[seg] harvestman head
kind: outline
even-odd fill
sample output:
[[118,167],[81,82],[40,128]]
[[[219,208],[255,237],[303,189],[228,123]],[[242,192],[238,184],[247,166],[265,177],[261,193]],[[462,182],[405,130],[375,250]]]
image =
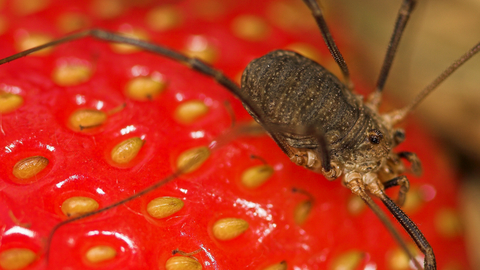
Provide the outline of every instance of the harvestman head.
[[[332,166],[328,143],[322,130],[311,126],[301,126],[291,127],[272,123],[258,104],[252,101],[248,94],[241,90],[237,84],[212,67],[197,59],[188,57],[182,54],[167,48],[102,30],[93,29],[72,34],[48,43],[19,53],[1,60],[0,65],[14,60],[42,49],[90,36],[105,41],[134,45],[147,51],[167,57],[180,62],[201,73],[212,78],[231,92],[244,103],[245,107],[281,147],[286,152],[280,143],[277,135],[279,131],[286,132],[311,135],[318,141],[318,156],[321,172],[330,179],[337,178],[341,173],[336,166]],[[394,216],[410,235],[420,249],[425,255],[424,269],[436,269],[436,263],[432,249],[423,235],[417,227],[408,217],[383,191],[387,188],[400,185],[399,197],[396,202],[401,205],[405,199],[405,194],[408,190],[408,180],[403,175],[385,182],[379,189],[368,189],[362,184],[358,185],[352,182],[344,182],[354,193],[360,196],[382,221],[418,268],[422,268],[408,248],[406,244],[385,214],[373,201],[370,196],[370,193],[380,198]],[[377,82],[375,91],[370,95],[365,106],[377,112],[381,99],[381,95],[400,40],[411,13],[415,6],[417,0],[403,0],[397,18],[395,26]],[[445,79],[480,50],[480,42],[457,60],[420,93],[410,104],[401,109],[382,115],[383,119],[392,126],[404,120],[407,114],[414,110],[423,99],[429,94]],[[342,72],[346,88],[353,89],[347,65],[344,60],[331,35],[323,16],[322,11],[316,0],[303,0],[312,12],[322,35],[327,46]],[[46,256],[48,262],[48,255],[50,242],[55,232],[63,225],[101,213],[140,197],[166,184],[179,176],[190,167],[195,165],[200,157],[192,159],[181,168],[169,176],[140,192],[116,203],[90,213],[75,217],[61,222],[54,227],[49,235]],[[404,158],[411,162],[413,171],[420,172],[420,164],[414,153],[402,152],[395,155],[400,158]],[[251,127],[244,127],[240,125],[232,130],[229,135],[249,132]],[[403,134],[398,134],[394,132],[395,146],[403,140]],[[380,138],[381,134],[372,134],[370,138],[373,144]],[[228,140],[222,137],[216,140],[220,142]]]

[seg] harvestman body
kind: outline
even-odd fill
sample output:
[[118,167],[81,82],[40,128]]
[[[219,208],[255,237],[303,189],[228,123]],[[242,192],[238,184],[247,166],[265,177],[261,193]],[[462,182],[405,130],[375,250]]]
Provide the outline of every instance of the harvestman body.
[[[422,268],[385,214],[371,199],[370,194],[379,198],[409,234],[425,256],[424,269],[436,269],[436,262],[432,248],[419,229],[399,207],[403,204],[410,184],[405,176],[400,176],[406,169],[400,159],[404,158],[411,163],[411,171],[417,174],[421,173],[420,162],[414,153],[406,152],[395,153],[391,150],[403,141],[405,136],[403,130],[393,128],[399,122],[410,112],[434,89],[455,70],[480,50],[480,42],[443,72],[439,77],[420,93],[412,103],[403,109],[385,114],[377,113],[382,91],[403,31],[416,2],[415,0],[404,0],[399,11],[395,27],[375,90],[365,104],[362,97],[353,93],[347,66],[331,36],[318,3],[314,0],[303,0],[312,12],[331,54],[340,67],[346,83],[342,83],[339,79],[317,63],[293,52],[280,50],[272,52],[251,62],[243,73],[241,88],[217,70],[197,59],[191,58],[167,48],[96,29],[77,33],[0,60],[0,65],[45,48],[88,36],[92,36],[106,41],[130,44],[184,63],[193,69],[213,78],[240,99],[247,110],[266,130],[293,162],[324,175],[328,180],[333,180],[341,176],[344,185],[354,193],[362,198],[381,220],[418,268]],[[182,174],[182,167],[177,172],[148,188],[114,204],[90,213],[63,221],[54,228],[49,237],[49,241],[57,229],[68,223],[106,211],[139,197],[167,183]],[[384,190],[394,186],[401,186],[396,204],[385,194]],[[389,175],[391,179],[381,179],[380,175]]]

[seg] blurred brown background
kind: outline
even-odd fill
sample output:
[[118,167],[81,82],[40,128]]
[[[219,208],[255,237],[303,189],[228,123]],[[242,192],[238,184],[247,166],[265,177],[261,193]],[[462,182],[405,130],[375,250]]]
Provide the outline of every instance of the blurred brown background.
[[[420,0],[408,24],[390,75],[384,90],[397,107],[406,104],[456,59],[480,41],[480,0]],[[463,179],[459,202],[462,206],[465,228],[473,269],[480,269],[480,55],[477,55],[446,80],[414,113],[445,142],[451,153],[452,159],[457,164]],[[361,40],[362,44],[349,44],[357,49],[357,53],[346,59],[350,64],[353,74],[362,74],[362,78],[370,78],[369,84],[375,83],[401,1],[367,0],[325,0],[321,3],[328,9],[327,20],[340,24],[342,28],[350,29],[355,36],[351,39],[357,42]]]

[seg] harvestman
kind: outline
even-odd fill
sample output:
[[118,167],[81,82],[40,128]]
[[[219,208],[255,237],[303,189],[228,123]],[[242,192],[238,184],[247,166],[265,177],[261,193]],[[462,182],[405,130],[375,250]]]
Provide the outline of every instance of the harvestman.
[[[130,44],[183,63],[191,68],[212,78],[231,92],[243,102],[244,106],[257,122],[259,122],[293,162],[324,175],[328,180],[333,180],[343,175],[343,184],[355,194],[361,197],[380,219],[418,268],[422,268],[386,215],[371,198],[370,193],[380,199],[412,238],[425,256],[424,269],[437,269],[433,250],[419,229],[399,207],[403,204],[409,185],[408,178],[400,175],[406,170],[400,159],[405,159],[411,163],[411,170],[415,173],[421,173],[420,162],[415,154],[410,152],[393,153],[392,149],[404,140],[405,135],[401,129],[395,129],[394,125],[400,122],[430,93],[444,80],[459,67],[480,50],[480,43],[476,45],[449,67],[429,85],[407,107],[384,114],[378,113],[382,92],[400,40],[410,15],[416,4],[416,0],[404,0],[399,10],[395,26],[374,92],[369,96],[367,102],[363,103],[362,97],[353,93],[348,68],[330,33],[319,5],[315,0],[303,0],[312,12],[326,44],[342,72],[345,83],[341,82],[332,74],[315,62],[296,53],[280,50],[272,52],[251,62],[244,71],[241,88],[219,71],[197,59],[189,57],[167,48],[102,30],[96,29],[76,33],[0,60],[0,65],[45,48],[89,36],[105,41]],[[191,162],[171,175],[144,190],[114,204],[90,213],[66,220],[56,225],[49,235],[49,243],[57,229],[68,223],[109,210],[141,196],[175,179],[196,162],[195,157]],[[396,203],[385,194],[383,190],[396,186],[401,186]],[[385,171],[398,176],[381,182],[378,171]],[[266,104],[283,104],[270,110]],[[316,98],[318,103],[306,103]],[[328,104],[337,106],[334,111]]]

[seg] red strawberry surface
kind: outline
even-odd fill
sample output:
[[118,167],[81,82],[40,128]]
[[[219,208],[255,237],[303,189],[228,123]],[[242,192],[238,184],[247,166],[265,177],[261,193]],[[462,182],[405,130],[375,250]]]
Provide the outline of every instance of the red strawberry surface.
[[[337,181],[329,182],[320,175],[294,165],[266,134],[242,134],[234,137],[232,130],[252,120],[238,100],[212,79],[164,57],[141,51],[121,51],[108,43],[86,37],[0,66],[0,101],[13,102],[12,108],[0,114],[0,267],[4,269],[201,269],[323,269],[410,269],[398,245],[372,212]],[[2,2],[0,21],[0,58],[12,55],[23,48],[22,42],[36,36],[51,38],[60,37],[73,30],[96,27],[118,32],[140,32],[152,42],[201,57],[236,81],[248,63],[274,49],[289,48],[314,50],[312,56],[328,68],[335,67],[308,12],[300,0],[268,1],[233,1],[217,0],[159,1],[135,6],[127,1],[24,1]],[[469,269],[456,210],[456,192],[455,175],[440,147],[415,124],[406,126],[407,140],[399,148],[417,153],[423,162],[424,172],[421,178],[410,176],[411,190],[404,209],[423,232],[435,251],[438,269]],[[174,173],[184,151],[204,146],[210,149],[210,155],[200,167],[131,202],[91,217],[61,226],[48,244],[48,237],[55,225],[67,219],[65,200],[74,197],[92,198],[101,209],[144,189]],[[183,208],[169,200],[171,212],[156,218],[148,211],[151,200],[170,196],[180,200]],[[241,180],[246,170],[260,165],[267,180],[258,186],[248,186]],[[158,91],[138,97],[129,90],[134,81],[143,79]],[[194,118],[179,116],[185,104],[198,104]],[[92,123],[84,125],[71,120],[74,115],[86,112]],[[61,69],[74,66],[82,70],[71,77],[65,77]],[[139,150],[129,157],[118,148]],[[223,240],[221,234],[236,233],[230,240]],[[88,255],[102,249],[106,257]],[[364,92],[361,81],[356,79],[357,90]],[[128,139],[133,139],[131,145],[118,145]],[[217,227],[222,225],[227,228],[226,233]],[[172,256],[172,250],[183,251]],[[39,7],[28,8],[33,3]]]

